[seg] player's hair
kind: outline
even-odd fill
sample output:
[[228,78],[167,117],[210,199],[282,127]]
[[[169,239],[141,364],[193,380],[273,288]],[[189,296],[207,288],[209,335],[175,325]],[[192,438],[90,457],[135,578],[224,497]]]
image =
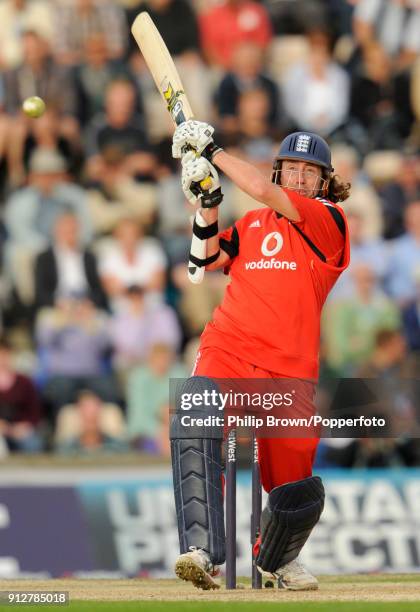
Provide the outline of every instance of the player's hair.
[[328,186],[327,193],[326,197],[333,203],[342,202],[349,198],[350,192],[351,184],[342,180],[338,175],[333,175],[330,179]]

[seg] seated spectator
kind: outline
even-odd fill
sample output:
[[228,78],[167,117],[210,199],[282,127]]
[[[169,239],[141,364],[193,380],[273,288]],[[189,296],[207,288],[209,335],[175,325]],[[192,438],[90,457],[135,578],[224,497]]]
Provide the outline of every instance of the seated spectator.
[[111,233],[122,218],[131,217],[144,227],[151,225],[154,219],[157,203],[157,192],[158,186],[149,182],[137,182],[132,175],[131,170],[127,165],[126,157],[120,149],[111,146],[104,149],[100,162],[100,172],[96,177],[95,182],[89,186],[87,190],[89,211],[96,234]]
[[376,379],[380,378],[383,384],[396,384],[398,385],[402,383],[403,373],[407,374],[407,346],[404,338],[399,330],[383,329],[379,329],[376,334],[374,340],[374,349],[369,359],[357,372],[360,377]]
[[394,239],[390,244],[390,253],[388,263],[388,271],[386,285],[388,291],[392,298],[398,302],[402,307],[406,305],[417,297],[416,281],[420,267],[420,199],[409,203],[406,207],[404,213],[404,218],[406,233],[398,238]]
[[75,408],[77,414],[78,428],[78,434],[68,439],[63,439],[58,442],[56,446],[56,451],[62,454],[92,455],[98,453],[119,453],[128,451],[128,446],[123,437],[112,436],[104,431],[103,420],[102,418],[105,407],[101,399],[93,392],[84,390],[79,394]]
[[[345,33],[351,33],[351,21],[346,13],[351,10],[346,0],[342,0],[334,1],[326,5],[322,0],[299,0],[299,2],[291,1],[282,2],[269,2],[270,17],[273,23],[275,33],[278,38],[289,35],[304,34],[312,28],[317,27],[325,29],[330,26],[332,17],[334,18],[335,14],[331,15],[333,10],[338,12],[340,9],[346,14],[337,16],[341,18],[344,22],[342,27],[346,28],[347,22],[349,24]],[[343,24],[334,21],[334,25],[338,28]]]
[[403,156],[394,181],[385,185],[379,192],[382,202],[382,207],[384,222],[384,238],[388,240],[396,238],[400,236],[405,232],[404,219],[404,211],[408,202],[420,199],[420,156]]
[[33,280],[32,264],[34,255],[48,246],[52,238],[56,218],[65,212],[73,212],[79,221],[81,242],[85,244],[91,239],[91,222],[87,211],[85,191],[78,186],[69,182],[64,159],[57,151],[38,149],[32,155],[29,166],[30,170],[27,186],[12,194],[6,204],[4,219],[8,237],[6,248],[6,263],[10,277],[15,285],[22,300],[26,302],[33,300]]
[[324,309],[323,316],[324,325],[323,329],[326,346],[327,361],[333,367],[337,368],[342,376],[352,376],[357,368],[361,367],[371,356],[376,335],[379,329],[395,330],[400,328],[400,315],[397,307],[378,287],[374,272],[369,266],[361,263],[353,269],[354,295],[336,303],[331,303]]
[[381,149],[399,149],[403,140],[409,135],[414,118],[411,108],[410,95],[410,79],[407,73],[392,74],[391,60],[379,43],[372,42],[363,49],[363,59],[360,73],[355,75],[352,80],[350,112],[351,118],[356,119],[365,132],[365,137],[368,144],[368,150]]
[[37,309],[44,307],[52,307],[61,296],[83,294],[98,308],[107,309],[107,301],[99,277],[95,255],[90,251],[85,249],[80,245],[79,226],[77,218],[71,213],[64,213],[55,221],[53,241],[52,246],[37,256],[35,264],[35,305]]
[[105,115],[99,114],[89,123],[86,132],[86,152],[88,156],[87,171],[89,179],[94,182],[103,180],[106,169],[104,162],[104,152],[112,149],[115,155],[124,157],[123,161],[125,174],[134,178],[144,180],[154,180],[154,174],[156,170],[156,159],[152,152],[147,140],[142,119],[136,112],[136,91],[132,83],[127,80],[118,80],[110,83],[106,92],[105,103]]
[[[54,446],[57,447],[80,436],[81,426],[79,410],[76,403],[63,406],[58,413],[54,433]],[[111,403],[103,403],[100,413],[100,429],[102,433],[106,434],[115,439],[121,439],[125,437],[125,432],[126,428],[124,416],[121,409],[118,405]],[[93,397],[97,400],[100,399],[88,390],[83,390],[78,395],[77,402],[80,402],[81,398],[86,396]]]
[[225,132],[236,131],[238,127],[237,122],[240,95],[251,90],[262,89],[268,96],[268,107],[267,120],[271,126],[276,125],[279,117],[279,94],[277,86],[274,81],[263,73],[262,50],[256,43],[244,42],[236,47],[233,55],[232,70],[225,74],[216,93],[216,101],[218,113],[221,120],[220,129]]
[[19,65],[23,58],[22,39],[23,33],[29,30],[35,31],[45,38],[46,40],[51,41],[53,34],[53,21],[51,8],[48,1],[44,0],[38,0],[35,2],[32,0],[3,0],[0,4],[0,38],[1,42],[0,55],[0,69],[12,69]]
[[210,65],[228,70],[232,67],[233,54],[236,47],[241,43],[247,41],[253,42],[265,50],[272,39],[272,29],[267,9],[262,5],[252,0],[225,0],[220,4],[203,10],[199,17],[201,36],[201,45],[206,59]]
[[148,292],[160,295],[164,289],[166,260],[163,250],[156,239],[143,236],[141,228],[135,220],[129,218],[120,221],[116,227],[114,234],[115,242],[104,253],[100,265],[100,273],[105,290],[110,298],[116,302],[123,296],[128,288],[133,285],[139,286]]
[[420,357],[420,266],[416,272],[416,277],[415,279],[417,292],[416,293],[416,297],[403,308],[402,313],[402,319],[405,336],[410,351],[417,352]]
[[307,130],[319,133],[326,137],[343,125],[347,118],[349,106],[350,82],[347,74],[332,58],[331,40],[327,33],[322,31],[313,31],[308,34],[309,52],[306,62],[294,64],[285,75],[283,86],[283,97],[286,114],[297,130]]
[[43,413],[42,405],[37,390],[29,378],[16,372],[13,366],[13,357],[11,347],[4,338],[0,338],[0,437],[4,438],[10,450],[25,453],[33,453],[40,452],[43,447],[43,443],[39,428]]
[[127,27],[124,13],[121,6],[111,0],[64,0],[60,0],[55,8],[55,38],[53,46],[54,52],[62,64],[73,65],[81,62],[86,40],[93,34],[101,33],[105,35],[110,59],[118,59],[123,56],[128,38]]
[[69,296],[58,300],[54,308],[47,308],[39,312],[36,324],[35,336],[40,364],[40,376],[44,383],[44,395],[55,414],[61,406],[73,402],[78,392],[83,389],[90,389],[96,393],[105,401],[115,402],[120,398],[114,376],[109,370],[108,360],[111,346],[108,325],[108,319],[105,314],[96,310],[92,303],[81,296]]
[[355,281],[353,273],[356,268],[362,264],[368,265],[374,273],[379,288],[383,285],[387,269],[387,251],[385,243],[383,239],[378,240],[366,238],[365,233],[366,219],[362,213],[349,208],[346,212],[348,224],[351,253],[351,259],[349,267],[342,273],[334,287],[329,297],[330,302],[345,298],[351,298],[355,291]]
[[339,144],[332,146],[332,164],[334,168],[334,172],[351,185],[350,195],[346,202],[346,214],[350,210],[359,214],[364,220],[362,231],[363,231],[363,239],[376,240],[382,236],[383,230],[383,224],[381,204],[380,200],[367,174],[362,170],[361,166],[360,159],[355,148],[347,145]]
[[29,96],[40,95],[48,106],[52,105],[60,115],[60,133],[71,139],[77,139],[79,131],[77,122],[74,118],[75,108],[75,98],[71,80],[66,69],[57,65],[50,54],[46,41],[33,31],[26,31],[22,38],[24,59],[20,66],[4,74],[5,90],[5,108],[7,113],[12,116],[13,138],[9,140],[8,159],[11,185],[16,186],[22,183],[25,176],[23,164],[23,152],[24,144],[31,122],[21,111],[22,102]]
[[420,55],[419,55],[411,71],[411,100],[415,121],[409,141],[409,146],[413,146],[414,150],[420,151]]
[[[418,441],[411,438],[411,434],[418,428],[419,400],[415,385],[418,368],[415,370],[407,352],[407,345],[401,333],[397,330],[379,330],[375,338],[374,350],[370,359],[356,374],[362,378],[369,379],[370,387],[373,393],[377,395],[377,402],[371,402],[371,408],[372,414],[380,414],[386,418],[387,426],[386,433],[394,438],[392,446],[395,457],[391,465],[405,464],[412,465],[413,443],[418,446]],[[375,440],[372,446],[368,444],[368,448],[374,448],[383,441],[388,445],[390,441]]]
[[[106,36],[104,32],[93,32],[84,40],[84,54],[79,64],[74,69],[73,74],[76,99],[77,117],[83,128],[97,113],[103,113],[105,109],[105,93],[109,84],[119,78],[125,78],[133,81],[134,79],[127,65],[119,60],[113,60],[109,59]],[[136,104],[138,113],[142,114],[142,102],[138,91]]]
[[79,137],[71,137],[61,131],[61,118],[59,113],[53,104],[50,104],[42,116],[32,122],[24,143],[23,160],[26,174],[28,172],[30,160],[34,152],[38,149],[57,151],[65,160],[67,170],[70,176],[74,178],[79,176],[81,169],[83,158],[83,154]]
[[178,188],[180,179],[180,174],[172,174],[160,179],[158,186],[157,205],[158,209],[157,220],[157,235],[161,243],[165,245],[165,252],[168,258],[169,268],[181,262],[186,263],[189,254],[191,242],[191,225],[190,221],[191,211],[191,205],[186,199],[184,193]]
[[[231,145],[234,154],[244,158],[258,168],[265,176],[270,176],[272,169],[273,152],[276,146],[274,140],[280,137],[279,130],[269,121],[270,101],[267,93],[263,88],[241,92],[238,103],[237,131],[229,135],[225,134],[225,147]],[[261,207],[260,203],[254,200],[234,185],[228,185],[226,189],[226,202],[231,208],[225,206],[221,212],[227,225],[231,222],[231,218],[238,218],[251,209]]]
[[[128,22],[131,26],[140,11],[145,10],[149,13],[153,21],[165,42],[171,56],[176,58],[185,54],[192,55],[197,55],[197,61],[199,58],[199,37],[197,20],[191,3],[186,0],[150,0],[146,3],[137,0],[134,6],[127,11]],[[133,37],[129,39],[130,53],[139,51]]]
[[181,332],[176,315],[170,306],[162,303],[148,305],[144,298],[144,290],[137,286],[131,286],[127,290],[118,313],[113,316],[110,325],[110,330],[114,351],[114,363],[117,369],[124,371],[144,361],[152,346],[159,343],[164,343],[175,352],[180,348]]
[[238,148],[237,154],[244,156],[253,163],[259,166],[261,171],[269,173],[272,165],[273,150],[275,146],[275,139],[280,133],[270,121],[270,101],[269,96],[264,89],[251,89],[240,94],[238,100],[238,113],[235,121],[236,125],[236,131],[230,135],[225,135],[225,146],[230,145]]
[[157,344],[150,349],[146,364],[133,369],[128,378],[127,391],[127,433],[135,449],[153,454],[169,456],[169,433],[168,429],[169,417],[169,394],[168,379],[184,378],[187,374],[185,367],[176,362],[171,348],[165,344]]
[[182,262],[178,262],[171,270],[171,279],[174,285],[179,290],[179,299],[177,305],[177,309],[180,314],[187,337],[190,338],[201,334],[204,327],[212,318],[213,311],[220,304],[229,281],[228,276],[224,274],[222,270],[215,271],[210,274],[205,274],[203,282],[197,286],[189,282],[186,258]]
[[379,42],[384,48],[389,56],[393,58],[394,65],[400,69],[410,65],[419,53],[420,49],[420,22],[418,10],[416,3],[405,0],[397,2],[386,0],[359,0],[356,4],[353,23],[353,33],[357,43],[363,49],[373,41]]

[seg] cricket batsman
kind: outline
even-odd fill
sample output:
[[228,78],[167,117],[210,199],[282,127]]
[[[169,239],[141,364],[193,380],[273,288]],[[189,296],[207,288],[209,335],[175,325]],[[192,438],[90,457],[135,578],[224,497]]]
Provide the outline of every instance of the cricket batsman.
[[[192,247],[190,261],[208,270],[223,268],[229,272],[231,281],[219,306],[204,330],[192,376],[184,384],[190,392],[200,391],[203,380],[215,378],[267,379],[288,378],[317,381],[321,310],[330,290],[349,262],[349,239],[344,211],[336,204],[348,198],[350,185],[342,182],[333,172],[330,148],[320,136],[307,132],[292,133],[285,138],[274,161],[271,181],[250,164],[223,151],[213,140],[214,128],[206,123],[190,120],[177,127],[173,140],[173,156],[182,161],[182,189],[191,202],[201,201],[192,230],[196,241],[205,241],[205,259],[196,256]],[[312,590],[318,588],[318,580],[300,564],[298,556],[323,510],[325,494],[321,478],[311,475],[318,438],[258,438],[258,456],[262,484],[269,497],[262,514],[261,536],[254,549],[256,566],[266,578],[279,579],[283,587],[290,590]],[[171,421],[171,448],[180,551],[175,568],[176,575],[202,589],[219,588],[214,578],[225,560],[225,536],[223,502],[223,470],[220,431],[190,439],[182,436],[178,408]],[[223,199],[217,169],[222,170],[242,191],[267,206],[248,212],[229,229],[219,232],[218,208]],[[203,194],[197,186],[210,175],[213,187]]]

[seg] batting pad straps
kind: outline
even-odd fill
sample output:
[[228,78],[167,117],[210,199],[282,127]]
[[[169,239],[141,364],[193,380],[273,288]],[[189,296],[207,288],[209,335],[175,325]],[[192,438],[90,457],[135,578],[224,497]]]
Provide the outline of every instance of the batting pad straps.
[[202,267],[210,264],[216,261],[218,258],[220,254],[220,248],[215,254],[204,259],[198,258],[194,256],[190,252],[189,260],[194,264],[199,267]]
[[218,231],[218,222],[217,220],[212,224],[205,227],[198,225],[196,218],[194,218],[193,229],[193,234],[201,240],[207,239],[217,235]]

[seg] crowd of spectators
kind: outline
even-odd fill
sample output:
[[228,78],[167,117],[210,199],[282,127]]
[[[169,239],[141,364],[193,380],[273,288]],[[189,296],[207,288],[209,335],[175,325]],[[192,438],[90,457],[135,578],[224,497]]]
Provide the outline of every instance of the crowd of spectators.
[[[322,333],[322,389],[335,377],[391,377],[397,389],[387,410],[404,417],[406,431],[393,441],[351,440],[320,445],[321,465],[359,465],[420,464],[420,449],[411,435],[420,417],[414,382],[420,371],[420,11],[417,0],[97,0],[0,0],[0,245],[1,251],[0,454],[48,451],[69,454],[136,451],[168,456],[168,378],[188,376],[199,334],[222,296],[227,280],[221,271],[207,274],[203,285],[193,286],[187,280],[186,261],[189,248],[191,208],[180,191],[179,166],[171,157],[172,124],[129,29],[137,13],[147,9],[158,27],[176,63],[196,116],[216,125],[217,139],[227,150],[252,162],[268,175],[280,140],[294,129],[316,131],[332,145],[334,170],[354,186],[346,204],[353,258],[325,305]],[[222,177],[225,196],[220,216],[225,227],[257,204]],[[48,105],[45,114],[35,121],[20,112],[24,98],[39,94]],[[413,388],[398,390],[400,371],[413,380]]]

